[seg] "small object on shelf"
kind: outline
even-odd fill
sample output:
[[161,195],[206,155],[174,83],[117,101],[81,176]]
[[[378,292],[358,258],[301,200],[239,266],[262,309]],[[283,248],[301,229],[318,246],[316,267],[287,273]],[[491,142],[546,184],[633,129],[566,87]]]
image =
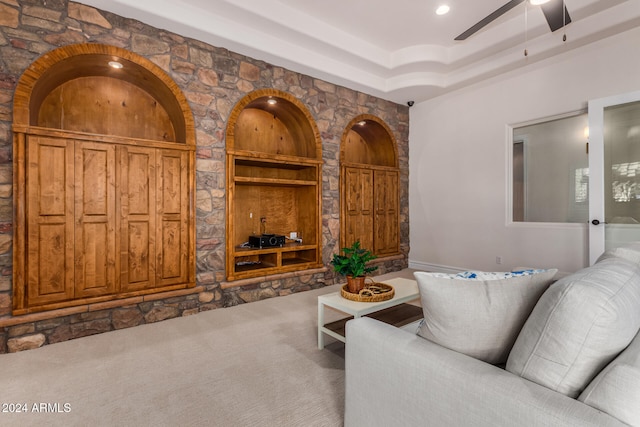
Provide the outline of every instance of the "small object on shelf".
[[359,302],[379,302],[391,299],[395,293],[393,286],[383,283],[379,283],[369,279],[371,282],[367,283],[364,288],[357,293],[349,292],[347,284],[343,285],[341,289],[341,296],[346,299]]
[[261,264],[261,261],[238,261],[237,263],[236,261],[236,266],[242,266],[257,265]]
[[285,236],[281,235],[271,234],[263,234],[259,236],[249,236],[249,245],[255,248],[282,247],[285,243]]

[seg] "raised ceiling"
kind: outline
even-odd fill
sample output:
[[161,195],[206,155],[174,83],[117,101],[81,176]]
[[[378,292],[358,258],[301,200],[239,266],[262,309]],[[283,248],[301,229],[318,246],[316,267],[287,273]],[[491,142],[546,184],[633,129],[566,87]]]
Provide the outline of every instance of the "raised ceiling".
[[[640,26],[640,0],[564,0],[573,21],[564,28],[552,33],[539,6],[531,6],[526,2],[516,7],[464,41],[454,41],[455,37],[508,1],[504,0],[185,0],[81,0],[85,4],[131,18],[280,66],[396,102],[420,101],[556,55],[562,55],[573,49]],[[452,8],[448,14],[441,16],[435,15],[435,9],[444,2]]]

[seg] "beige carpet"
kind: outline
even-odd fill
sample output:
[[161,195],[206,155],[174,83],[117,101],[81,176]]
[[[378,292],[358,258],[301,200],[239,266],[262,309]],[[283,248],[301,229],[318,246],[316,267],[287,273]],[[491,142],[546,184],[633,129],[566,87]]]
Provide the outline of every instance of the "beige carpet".
[[[324,350],[317,349],[317,296],[338,290],[337,286],[201,313],[195,315],[69,341],[19,353],[0,355],[0,426],[324,426],[342,426],[344,410],[344,346],[336,341]],[[381,277],[413,276],[409,270]],[[26,413],[1,412],[26,408]]]

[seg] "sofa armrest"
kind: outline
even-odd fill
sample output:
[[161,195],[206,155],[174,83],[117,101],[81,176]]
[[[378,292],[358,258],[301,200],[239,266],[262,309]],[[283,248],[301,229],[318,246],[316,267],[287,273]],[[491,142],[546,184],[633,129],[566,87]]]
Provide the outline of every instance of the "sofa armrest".
[[587,405],[486,363],[440,346],[411,333],[369,318],[359,318],[348,322],[346,328],[347,340],[345,362],[345,427],[368,426],[493,426],[620,426],[625,425],[618,420]]

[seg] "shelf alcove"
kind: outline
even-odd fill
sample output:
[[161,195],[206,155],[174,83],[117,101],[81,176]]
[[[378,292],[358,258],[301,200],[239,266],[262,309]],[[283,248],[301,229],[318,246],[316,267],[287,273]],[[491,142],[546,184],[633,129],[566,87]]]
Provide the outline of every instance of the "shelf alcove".
[[[321,167],[322,161],[321,140],[316,124],[308,111],[298,99],[285,92],[272,89],[263,89],[252,92],[239,101],[230,114],[226,135],[227,163],[227,280],[231,281],[280,273],[317,268],[321,266]],[[286,237],[284,243],[273,246],[249,245],[250,236],[258,237],[266,234]],[[289,239],[294,232],[299,240]]]
[[15,213],[13,264],[13,314],[17,315],[195,287],[195,132],[192,114],[186,99],[172,79],[151,61],[118,47],[88,43],[62,47],[46,53],[32,64],[21,77],[16,88],[14,102],[14,189]]
[[397,145],[392,132],[386,123],[376,116],[363,114],[350,121],[343,133],[340,152],[341,178],[341,216],[341,248],[350,246],[359,239],[362,247],[372,250],[378,256],[399,254],[399,175]]

